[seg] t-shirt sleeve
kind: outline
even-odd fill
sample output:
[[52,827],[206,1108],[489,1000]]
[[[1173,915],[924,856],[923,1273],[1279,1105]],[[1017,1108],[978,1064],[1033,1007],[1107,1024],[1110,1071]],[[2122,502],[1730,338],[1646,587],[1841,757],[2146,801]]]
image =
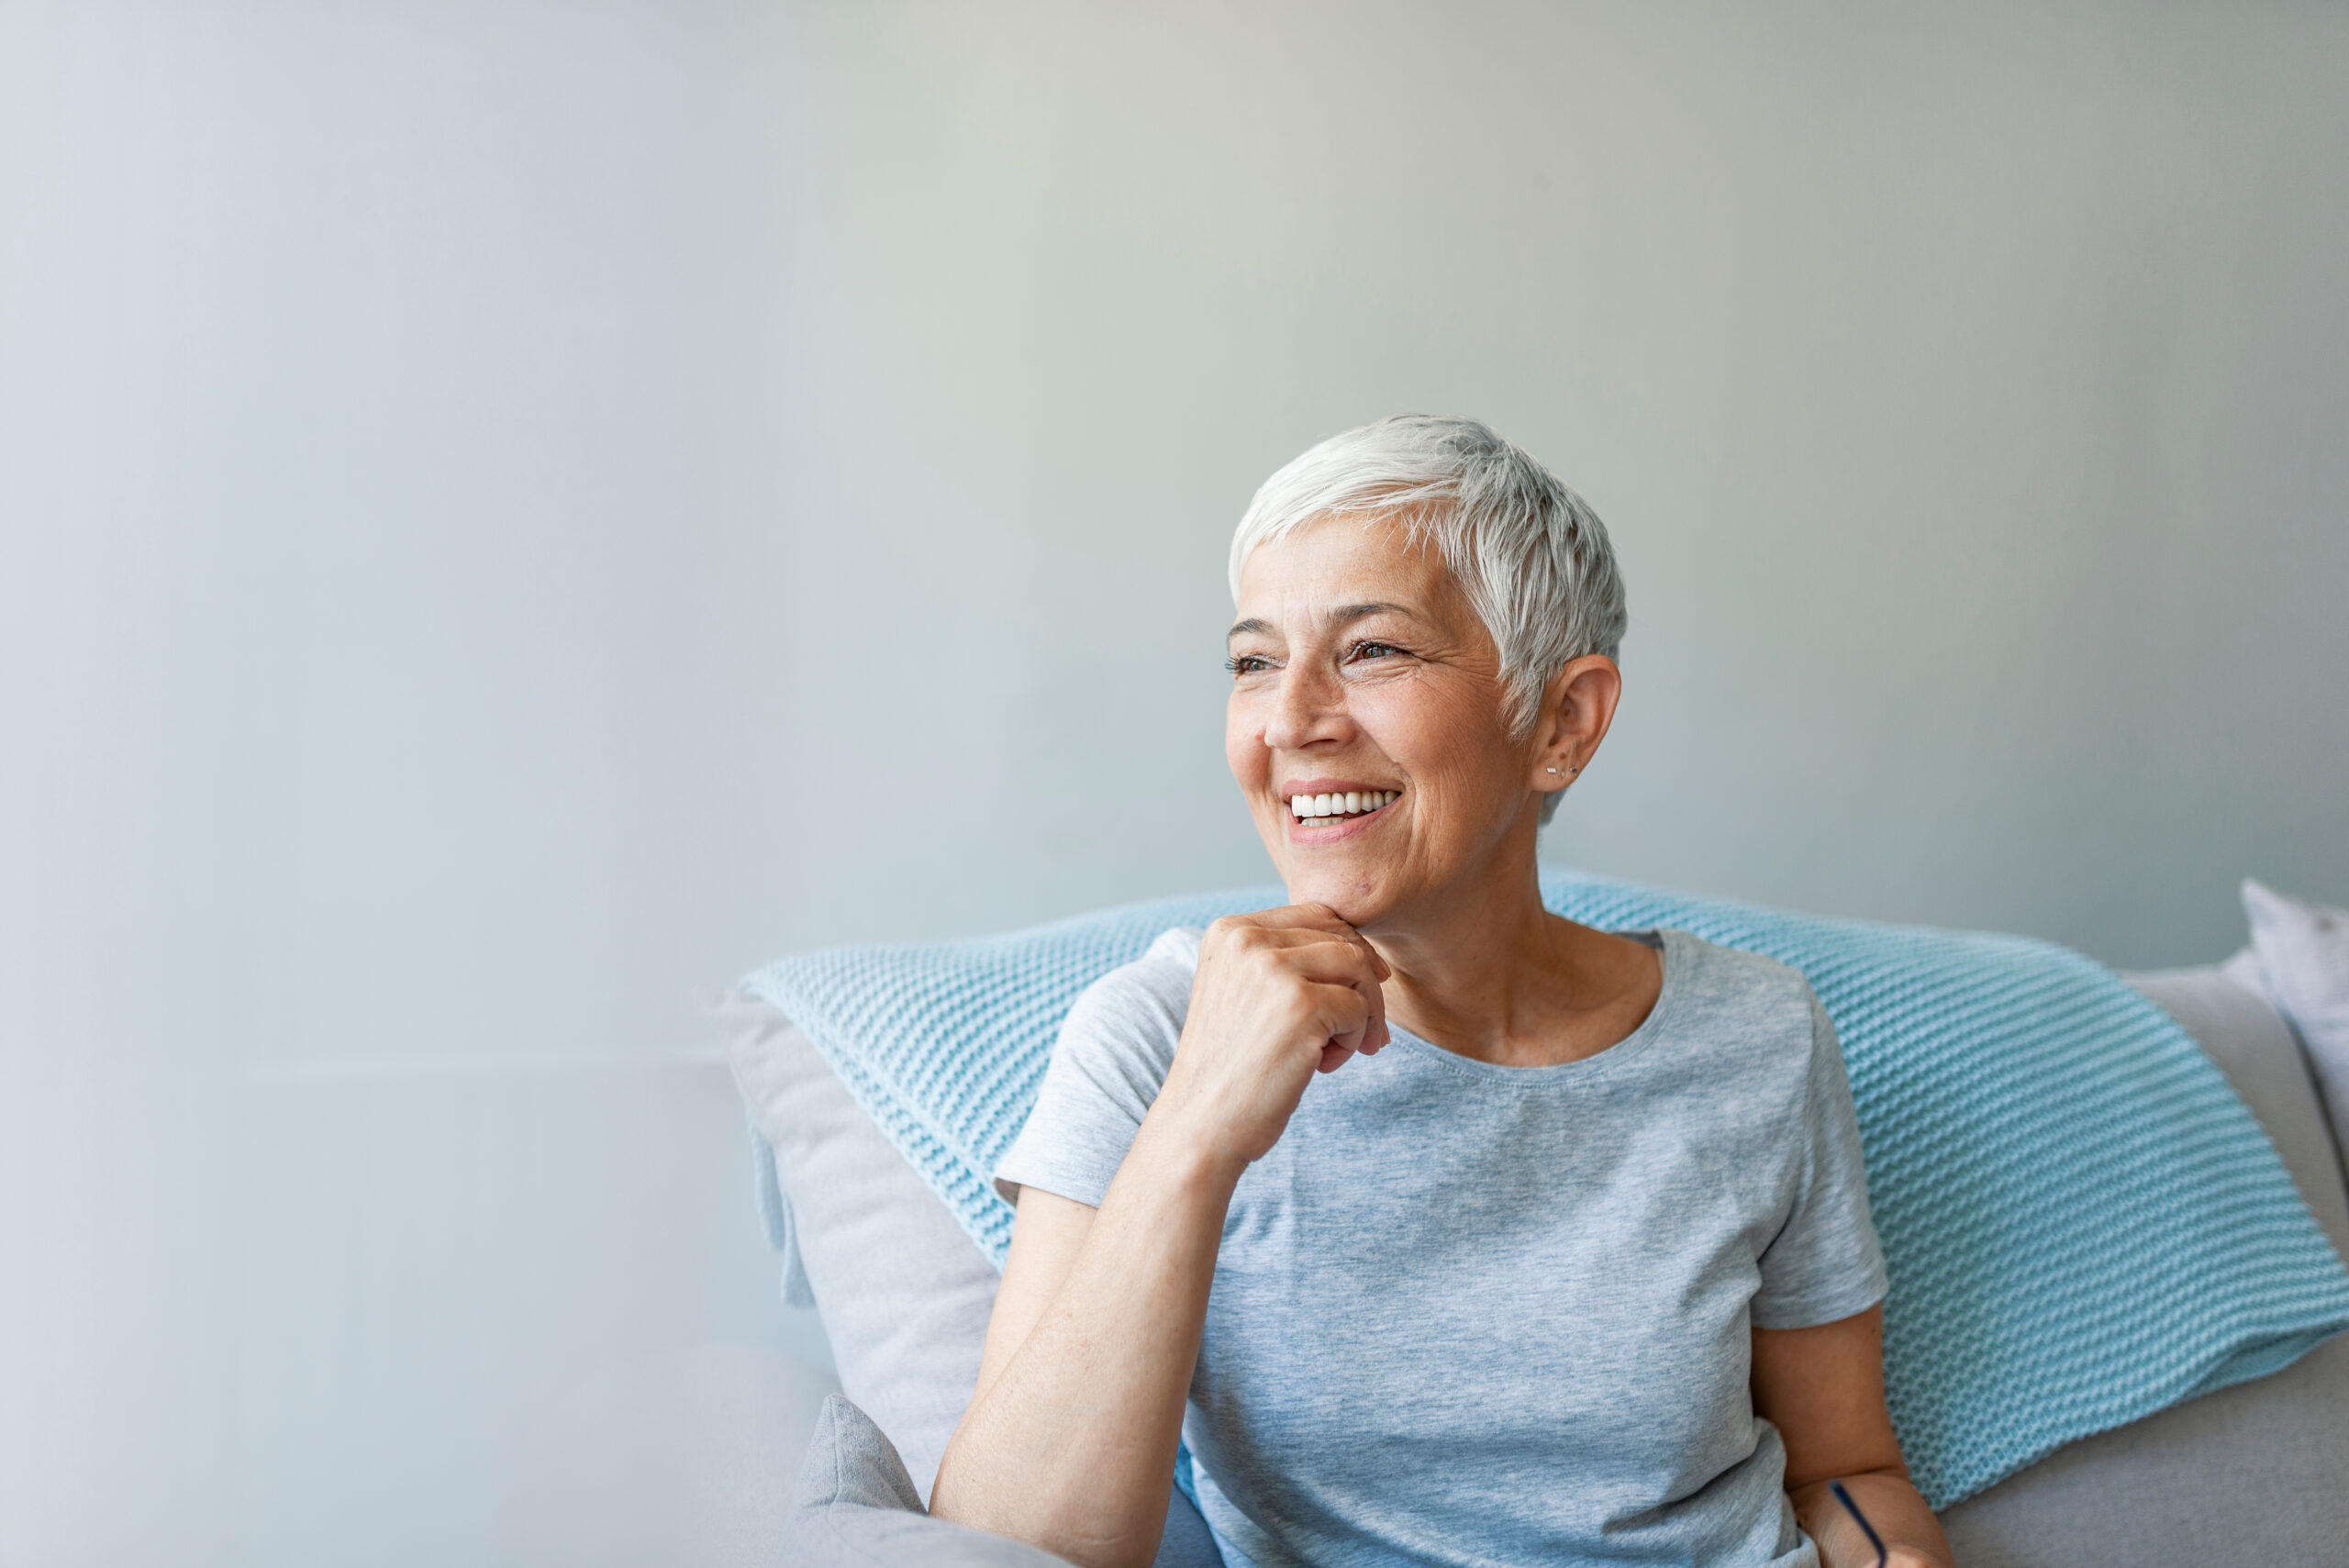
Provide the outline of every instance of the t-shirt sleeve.
[[1887,1277],[1881,1249],[1871,1220],[1860,1140],[1852,1095],[1834,1028],[1814,995],[1811,998],[1812,1038],[1800,1148],[1794,1176],[1792,1203],[1787,1221],[1758,1260],[1761,1282],[1751,1307],[1753,1326],[1765,1329],[1802,1328],[1831,1322],[1863,1311],[1886,1296]]
[[1009,1202],[1030,1184],[1097,1208],[1164,1080],[1179,1040],[1196,963],[1198,932],[1177,929],[1163,936],[1141,960],[1106,974],[1082,994],[1063,1024],[1033,1110],[994,1172],[996,1189]]

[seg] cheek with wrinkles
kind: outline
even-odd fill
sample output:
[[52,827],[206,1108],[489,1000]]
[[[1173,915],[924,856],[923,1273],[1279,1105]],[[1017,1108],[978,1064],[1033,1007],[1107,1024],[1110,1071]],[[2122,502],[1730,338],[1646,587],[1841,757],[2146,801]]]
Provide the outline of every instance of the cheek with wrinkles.
[[1430,684],[1406,688],[1399,685],[1385,692],[1366,693],[1354,712],[1368,736],[1398,762],[1423,764],[1438,774],[1482,773],[1506,765],[1507,740],[1483,692],[1450,692]]

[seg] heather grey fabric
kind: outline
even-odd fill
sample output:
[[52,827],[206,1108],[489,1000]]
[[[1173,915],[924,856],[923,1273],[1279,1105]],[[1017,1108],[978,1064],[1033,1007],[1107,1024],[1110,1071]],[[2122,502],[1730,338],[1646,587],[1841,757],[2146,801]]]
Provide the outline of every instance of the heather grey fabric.
[[[1547,1561],[1730,1563],[1816,1568],[1783,1488],[1785,1452],[1776,1428],[1754,1414],[1747,1380],[1751,1330],[1836,1322],[1882,1298],[1886,1274],[1868,1212],[1855,1117],[1833,1028],[1802,974],[1773,960],[1668,929],[1639,936],[1662,951],[1662,990],[1645,1021],[1606,1051],[1560,1065],[1512,1068],[1462,1057],[1395,1025],[1390,1045],[1309,1084],[1277,1143],[1241,1177],[1226,1219],[1184,1428],[1201,1507],[1230,1564],[1488,1568]],[[995,1170],[996,1181],[1100,1204],[1174,1060],[1202,933],[1178,927],[1087,989],[1068,1014],[1030,1117]]]
[[[735,993],[713,1011],[751,1118],[774,1150],[778,1184],[795,1212],[794,1238],[855,1420],[896,1437],[891,1462],[909,1477],[908,1508],[923,1507],[943,1451],[971,1396],[999,1275],[852,1096],[809,1041],[773,1005]],[[1197,1508],[1177,1490],[1173,1495],[1156,1568],[1222,1568]]]
[[800,1478],[800,1493],[784,1560],[798,1568],[1070,1568],[1065,1560],[1032,1546],[928,1518],[898,1453],[880,1429],[848,1399],[835,1394],[826,1399]]
[[[2349,1336],[2326,1343],[2278,1374],[2194,1399],[2129,1426],[2071,1445],[1943,1515],[1959,1562],[1968,1568],[2040,1568],[2043,1565],[2122,1563],[2146,1568],[2223,1563],[2334,1563],[2349,1558]],[[2337,1247],[2349,1247],[2349,1204],[2320,1105],[2296,1040],[2269,1003],[2212,967],[2130,977],[2204,1046],[2267,1129],[2321,1224]]]

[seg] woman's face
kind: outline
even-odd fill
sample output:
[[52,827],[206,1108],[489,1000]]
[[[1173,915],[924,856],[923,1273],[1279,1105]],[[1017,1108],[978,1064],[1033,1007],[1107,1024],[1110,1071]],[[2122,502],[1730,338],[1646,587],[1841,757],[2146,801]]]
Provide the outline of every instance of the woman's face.
[[[1432,548],[1411,547],[1395,525],[1330,517],[1255,550],[1242,568],[1238,621],[1228,638],[1234,679],[1227,717],[1227,758],[1294,902],[1324,902],[1356,927],[1370,927],[1428,898],[1480,883],[1486,872],[1530,856],[1539,824],[1540,726],[1522,742],[1508,735],[1497,647]],[[1349,796],[1356,810],[1300,818],[1290,801],[1300,795]]]

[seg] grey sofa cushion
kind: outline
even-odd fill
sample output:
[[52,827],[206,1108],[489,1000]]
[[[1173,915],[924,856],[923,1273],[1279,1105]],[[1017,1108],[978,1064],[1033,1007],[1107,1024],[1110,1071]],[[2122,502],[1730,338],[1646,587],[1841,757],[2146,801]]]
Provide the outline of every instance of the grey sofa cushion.
[[847,1398],[829,1396],[818,1419],[804,1468],[785,1561],[803,1568],[875,1568],[875,1564],[920,1564],[927,1568],[1070,1568],[1065,1560],[1032,1546],[928,1518],[897,1451],[879,1428]]
[[[1959,1561],[1969,1568],[2010,1568],[2055,1563],[2204,1564],[2227,1562],[2316,1563],[2349,1560],[2349,1336],[2327,1342],[2279,1373],[2195,1399],[2129,1426],[2072,1444],[1942,1516]],[[2210,967],[2131,977],[2132,984],[2168,1011],[2205,1047],[2268,1130],[2317,1218],[2337,1248],[2349,1248],[2349,1207],[2319,1101],[2296,1040],[2266,999]]]
[[2227,970],[2213,966],[2130,975],[2130,983],[2172,1015],[2218,1064],[2267,1132],[2319,1222],[2337,1250],[2349,1256],[2349,1190],[2344,1190],[2336,1148],[2309,1060],[2286,1020],[2264,994],[2243,984]]

